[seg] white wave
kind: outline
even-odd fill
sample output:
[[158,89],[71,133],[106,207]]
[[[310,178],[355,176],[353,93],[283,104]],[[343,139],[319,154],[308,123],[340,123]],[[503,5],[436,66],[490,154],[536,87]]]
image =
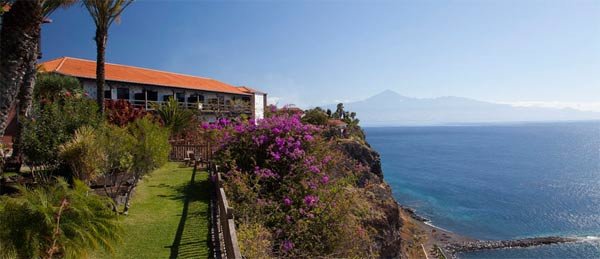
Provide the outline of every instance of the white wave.
[[583,238],[586,240],[600,240],[600,236],[587,236]]

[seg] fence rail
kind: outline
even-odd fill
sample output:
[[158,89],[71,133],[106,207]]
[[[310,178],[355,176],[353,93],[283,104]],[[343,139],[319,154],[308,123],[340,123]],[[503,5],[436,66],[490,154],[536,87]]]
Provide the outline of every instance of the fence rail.
[[222,186],[222,179],[217,167],[211,164],[209,167],[209,172],[212,179],[215,179],[216,200],[217,224],[215,234],[218,234],[218,244],[220,247],[221,257],[231,259],[240,259],[242,258],[238,243],[234,219],[234,209],[229,206],[225,192]]
[[174,141],[170,142],[172,149],[169,158],[172,161],[187,161],[191,162],[198,161],[205,163],[211,160],[213,151],[210,144],[191,144],[182,142]]

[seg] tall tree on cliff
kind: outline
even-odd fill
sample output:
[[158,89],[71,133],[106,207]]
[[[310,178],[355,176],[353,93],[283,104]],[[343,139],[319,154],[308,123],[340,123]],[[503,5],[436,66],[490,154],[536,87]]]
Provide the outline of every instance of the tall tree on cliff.
[[97,102],[101,113],[104,112],[104,95],[105,73],[105,53],[108,37],[108,30],[112,23],[119,18],[122,13],[134,0],[83,0],[83,4],[89,12],[96,25],[96,31],[95,38],[97,49],[96,84],[97,82]]

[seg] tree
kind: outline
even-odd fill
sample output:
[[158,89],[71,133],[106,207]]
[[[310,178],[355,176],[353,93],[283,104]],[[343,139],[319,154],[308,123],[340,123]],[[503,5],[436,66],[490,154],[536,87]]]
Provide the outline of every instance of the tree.
[[[0,136],[4,135],[4,132],[8,123],[8,115],[11,109],[15,108],[17,99],[21,100],[18,106],[20,115],[27,116],[31,106],[31,98],[35,81],[35,71],[37,60],[39,56],[39,45],[41,29],[41,25],[47,16],[60,7],[67,7],[76,1],[74,0],[16,0],[11,6],[9,11],[2,14],[2,29],[0,33]],[[3,158],[0,158],[0,173],[3,168]],[[20,131],[23,125],[19,125],[17,139],[19,140]],[[4,5],[8,1],[2,1],[2,11],[4,12]],[[20,154],[18,149],[16,155]]]
[[100,113],[104,112],[104,100],[105,68],[105,53],[108,37],[108,30],[112,23],[119,18],[122,13],[134,0],[83,0],[83,4],[89,12],[96,26],[96,33],[94,39],[96,43],[97,49],[96,84],[97,82],[97,102]]
[[37,77],[36,84],[33,95],[36,102],[42,101],[49,102],[54,102],[60,99],[65,97],[65,95],[70,95],[83,94],[83,87],[78,79],[74,77],[59,75],[61,74],[47,73],[40,73]]
[[333,118],[336,119],[343,119],[345,114],[344,111],[344,107],[343,103],[338,103],[340,104],[337,104],[336,110],[332,115]]
[[321,108],[318,107],[313,109],[307,110],[302,118],[303,123],[308,123],[314,125],[326,125],[329,119],[329,117],[326,112],[321,109]]
[[141,178],[155,169],[161,166],[167,162],[171,147],[168,141],[169,137],[169,131],[153,121],[150,118],[147,117],[139,119],[129,125],[129,131],[136,140],[132,147],[132,160],[133,162],[131,172],[133,175],[133,182],[127,190],[125,201],[125,205],[123,213],[127,214],[130,206],[129,202],[133,189],[138,183]]
[[37,50],[36,39],[39,39],[40,32],[40,28],[43,18],[43,9],[38,1],[17,0],[12,5],[11,10],[3,14],[2,29],[0,33],[0,136],[4,135],[4,132],[8,123],[8,115],[10,110],[14,108],[22,81],[25,75],[25,68],[28,60],[30,60],[32,50]]

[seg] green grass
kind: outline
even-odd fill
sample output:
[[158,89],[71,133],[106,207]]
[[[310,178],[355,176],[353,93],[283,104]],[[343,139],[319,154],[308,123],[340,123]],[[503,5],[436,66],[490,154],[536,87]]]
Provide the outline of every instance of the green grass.
[[116,246],[115,255],[101,256],[107,258],[207,258],[209,254],[209,215],[210,185],[207,172],[199,172],[194,175],[192,168],[183,168],[177,163],[168,163],[168,164],[154,172],[138,185],[132,201],[128,216],[123,216],[124,233],[122,243]]

